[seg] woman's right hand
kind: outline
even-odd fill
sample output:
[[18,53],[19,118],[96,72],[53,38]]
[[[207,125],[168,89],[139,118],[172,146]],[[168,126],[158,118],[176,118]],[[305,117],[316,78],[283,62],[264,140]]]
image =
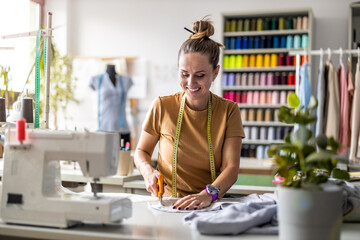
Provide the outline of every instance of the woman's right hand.
[[147,165],[144,169],[142,173],[145,182],[146,188],[146,190],[156,196],[158,195],[158,179],[160,175],[160,172],[151,167],[151,165]]

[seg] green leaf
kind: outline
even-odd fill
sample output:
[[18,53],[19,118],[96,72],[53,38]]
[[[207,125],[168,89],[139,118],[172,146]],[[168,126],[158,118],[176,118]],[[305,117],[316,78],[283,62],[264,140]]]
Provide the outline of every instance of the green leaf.
[[334,153],[338,152],[337,151],[341,146],[333,137],[329,137],[331,138],[328,138],[327,144],[329,145]]
[[308,109],[313,110],[317,108],[318,104],[318,102],[314,96],[311,96],[310,99],[309,106],[308,104]]
[[307,162],[327,161],[332,159],[334,155],[334,153],[332,151],[320,149],[318,152],[315,152],[309,155],[305,160]]
[[339,179],[347,180],[350,179],[350,176],[348,172],[347,171],[336,168],[334,169],[333,169],[332,173],[332,177]]
[[316,140],[316,142],[317,146],[321,149],[326,149],[327,147],[328,138],[323,134],[321,134],[317,136],[315,140]]
[[300,100],[294,92],[293,92],[289,94],[287,98],[288,105],[292,108],[294,108],[294,109],[298,107],[300,104]]
[[312,132],[305,127],[306,126],[300,125],[298,130],[297,130],[290,135],[292,144],[294,144],[299,147],[302,148],[306,145],[307,141],[311,138],[312,134]]

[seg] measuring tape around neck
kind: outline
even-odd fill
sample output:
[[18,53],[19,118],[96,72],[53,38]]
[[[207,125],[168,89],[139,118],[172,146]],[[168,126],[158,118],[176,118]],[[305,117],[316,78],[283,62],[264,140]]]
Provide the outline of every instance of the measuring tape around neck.
[[[177,183],[176,179],[177,171],[177,154],[181,128],[183,116],[186,97],[186,94],[184,94],[181,102],[177,121],[175,137],[174,144],[173,152],[172,167],[172,197],[177,197]],[[211,94],[209,94],[208,108],[207,125],[207,136],[209,153],[210,161],[210,165],[211,177],[213,183],[216,179],[215,166],[213,148],[212,146],[211,131],[212,107]]]

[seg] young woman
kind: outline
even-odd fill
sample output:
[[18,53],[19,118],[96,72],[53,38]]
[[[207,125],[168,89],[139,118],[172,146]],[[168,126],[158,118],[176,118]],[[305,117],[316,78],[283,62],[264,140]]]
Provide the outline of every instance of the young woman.
[[[158,191],[157,180],[161,172],[164,176],[166,184],[164,196],[183,197],[174,204],[174,208],[181,209],[200,209],[208,206],[219,197],[223,196],[236,181],[238,175],[241,146],[241,140],[244,136],[240,115],[240,111],[237,104],[213,94],[209,89],[219,73],[219,63],[220,47],[224,46],[209,38],[214,34],[214,28],[210,20],[204,19],[193,23],[193,32],[182,45],[178,55],[179,81],[182,91],[169,96],[159,97],[155,99],[147,115],[135,154],[135,163],[144,178],[147,190],[156,196]],[[151,167],[151,156],[158,141],[159,149],[157,170]]]

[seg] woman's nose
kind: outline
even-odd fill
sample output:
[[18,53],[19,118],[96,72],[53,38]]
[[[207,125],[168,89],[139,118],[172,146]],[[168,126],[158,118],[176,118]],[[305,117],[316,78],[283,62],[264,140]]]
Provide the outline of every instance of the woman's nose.
[[194,75],[190,75],[188,79],[188,86],[190,86],[194,84],[195,84],[195,76]]

